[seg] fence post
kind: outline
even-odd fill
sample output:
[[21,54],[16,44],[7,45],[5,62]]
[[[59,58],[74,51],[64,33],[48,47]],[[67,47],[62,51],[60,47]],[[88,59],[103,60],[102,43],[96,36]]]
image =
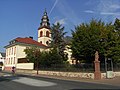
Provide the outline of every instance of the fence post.
[[94,62],[95,66],[94,79],[98,80],[101,79],[100,64],[98,51],[96,51],[95,56],[95,61]]

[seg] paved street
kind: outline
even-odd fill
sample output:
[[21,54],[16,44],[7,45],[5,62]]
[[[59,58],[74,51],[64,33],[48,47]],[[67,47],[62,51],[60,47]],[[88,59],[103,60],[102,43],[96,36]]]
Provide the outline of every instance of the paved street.
[[49,78],[43,77],[39,77],[29,76],[25,75],[13,76],[10,74],[6,74],[2,76],[0,76],[0,90],[73,90],[88,89],[120,89],[120,87],[119,86],[109,85],[92,83],[88,82],[90,83],[87,82],[77,81],[64,80]]

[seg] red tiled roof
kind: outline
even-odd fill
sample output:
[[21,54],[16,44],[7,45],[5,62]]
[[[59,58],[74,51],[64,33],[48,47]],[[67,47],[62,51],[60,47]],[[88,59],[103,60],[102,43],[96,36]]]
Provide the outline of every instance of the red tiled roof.
[[18,42],[28,44],[30,44],[40,46],[47,47],[47,46],[36,41],[32,39],[27,37],[25,38],[24,38],[19,37],[15,39],[17,43]]

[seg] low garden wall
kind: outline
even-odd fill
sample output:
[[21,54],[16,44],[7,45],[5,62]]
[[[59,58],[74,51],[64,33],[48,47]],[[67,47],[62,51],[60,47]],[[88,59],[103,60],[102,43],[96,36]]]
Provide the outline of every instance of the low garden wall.
[[[76,78],[74,77],[80,78],[93,79],[94,79],[94,73],[89,73],[85,72],[87,73],[83,72],[66,72],[52,71],[41,71],[40,69],[39,74],[46,75],[60,76],[65,77],[72,77]],[[17,69],[16,71],[17,73],[30,74],[35,74],[38,72],[35,70],[27,70]],[[120,72],[113,72],[113,78],[117,76],[120,76]],[[104,79],[106,78],[106,73],[101,73],[101,78]]]
[[[39,74],[46,75],[52,75],[57,76],[70,77],[74,77],[83,78],[87,78],[94,79],[94,73],[89,73],[75,72],[66,72],[52,71],[39,71]],[[16,72],[18,73],[31,74],[35,74],[38,72],[35,70],[25,70],[17,69]]]
[[18,63],[16,67],[18,69],[27,69],[32,70],[34,67],[34,63]]

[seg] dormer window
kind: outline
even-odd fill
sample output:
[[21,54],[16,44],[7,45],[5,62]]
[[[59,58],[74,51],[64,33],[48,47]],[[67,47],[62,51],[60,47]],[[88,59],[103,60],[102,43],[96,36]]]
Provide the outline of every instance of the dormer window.
[[9,44],[13,44],[17,41],[13,40],[9,42]]

